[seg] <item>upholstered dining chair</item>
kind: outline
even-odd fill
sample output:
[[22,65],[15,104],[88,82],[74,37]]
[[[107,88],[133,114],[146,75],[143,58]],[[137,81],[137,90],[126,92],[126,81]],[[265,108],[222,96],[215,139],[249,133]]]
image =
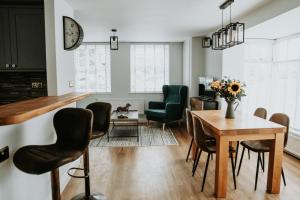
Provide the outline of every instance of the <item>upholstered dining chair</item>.
[[[194,169],[193,173],[195,173],[201,154],[202,151],[208,153],[205,169],[202,184],[201,191],[203,192],[204,187],[209,163],[210,157],[212,154],[216,153],[216,141],[212,140],[207,140],[206,137],[207,137],[204,131],[204,128],[202,123],[200,119],[196,117],[193,117],[193,118],[194,138],[197,149],[196,161],[193,171]],[[234,186],[236,190],[236,182],[235,173],[234,169],[235,169],[234,163],[233,156],[234,149],[230,146],[229,151],[231,161],[232,169],[232,173],[234,182]]]
[[[190,153],[194,140],[194,130],[193,125],[192,114],[190,110],[188,109],[186,109],[186,119],[187,131],[191,138],[191,140],[188,152],[186,159],[186,161],[187,163]],[[210,134],[206,132],[205,131],[205,136],[206,140],[215,140],[215,138]],[[195,160],[194,163],[195,165]]]
[[[255,191],[257,188],[257,183],[259,166],[259,162],[262,163],[261,158],[261,154],[263,153],[270,152],[271,150],[271,141],[269,140],[258,140],[254,141],[244,141],[240,143],[243,147],[243,149],[239,165],[237,176],[238,176],[241,168],[243,157],[244,152],[246,148],[254,152],[258,153],[257,162],[256,172],[255,183]],[[280,113],[276,113],[271,116],[270,121],[274,122],[286,127],[286,129],[284,141],[284,147],[287,145],[289,129],[289,118],[286,114]],[[284,184],[286,186],[285,176],[284,173],[283,168],[281,172]]]
[[[267,115],[267,110],[265,108],[261,107],[260,107],[256,109],[254,113],[254,116],[261,117],[259,118],[266,119]],[[237,165],[237,161],[239,149],[239,145],[240,141],[237,141],[236,149],[235,162],[235,168]],[[263,155],[263,160],[262,158],[263,161],[261,162],[263,170],[264,170],[264,160],[265,155],[263,152],[262,157]],[[250,159],[250,151],[248,148],[248,159]]]

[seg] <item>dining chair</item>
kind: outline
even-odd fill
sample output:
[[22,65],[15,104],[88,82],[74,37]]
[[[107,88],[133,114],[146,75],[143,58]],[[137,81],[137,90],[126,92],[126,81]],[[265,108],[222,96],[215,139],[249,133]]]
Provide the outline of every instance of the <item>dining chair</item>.
[[[188,109],[186,109],[186,117],[187,131],[188,133],[191,137],[192,138],[190,144],[187,156],[186,159],[186,161],[187,163],[190,153],[194,140],[194,132],[193,125],[192,114],[190,110]],[[206,132],[205,135],[206,140],[215,140],[215,139],[210,133]]]
[[[242,141],[241,144],[243,147],[243,149],[238,169],[237,177],[238,176],[241,168],[244,152],[246,148],[254,152],[258,153],[257,162],[256,172],[255,183],[255,188],[254,188],[256,191],[257,185],[258,173],[259,167],[259,163],[260,163],[264,162],[261,159],[261,154],[266,153],[271,151],[271,141],[269,140],[256,140],[252,141]],[[286,114],[280,113],[276,113],[271,116],[271,117],[269,121],[280,124],[281,125],[286,127],[286,129],[284,141],[284,147],[286,147],[288,139],[289,127],[289,118]],[[284,172],[282,168],[281,174],[283,179],[283,181],[285,186],[286,186],[286,182]]]
[[[254,113],[254,116],[261,117],[259,118],[266,119],[267,115],[267,110],[265,108],[261,107],[260,107],[256,109]],[[239,149],[239,145],[240,141],[237,141],[236,149],[235,162],[235,168],[237,165],[237,161]],[[264,154],[265,155],[263,152],[262,156],[263,154],[263,160],[262,158],[263,162],[262,160],[261,164],[264,171],[264,159],[265,161],[264,156],[265,158]],[[250,159],[250,151],[248,148],[248,159]]]
[[[201,191],[203,192],[204,187],[210,158],[210,156],[216,153],[216,141],[214,140],[207,140],[203,125],[200,119],[196,117],[193,117],[193,118],[194,138],[197,149],[196,160],[195,165],[193,171],[193,175],[195,172],[200,159],[201,153],[203,151],[207,153],[208,153],[207,159],[205,167],[204,176],[203,178]],[[232,173],[234,182],[234,186],[236,190],[236,182],[235,173],[234,168],[235,170],[233,155],[234,150],[230,145],[229,152],[231,161],[232,169]]]

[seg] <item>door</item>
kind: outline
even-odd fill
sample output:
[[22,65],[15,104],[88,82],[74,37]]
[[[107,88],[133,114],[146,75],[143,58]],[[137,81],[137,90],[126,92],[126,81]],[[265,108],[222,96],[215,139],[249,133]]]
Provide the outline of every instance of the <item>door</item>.
[[0,8],[0,70],[4,70],[9,68],[9,65],[11,64],[11,60],[10,41],[10,33],[9,26],[8,21],[9,23],[9,18],[8,9],[4,8]]
[[46,70],[45,40],[44,14],[43,9],[39,8],[24,9],[22,8],[10,8],[9,11],[9,15],[11,27],[11,44],[12,68],[15,68],[15,70],[25,70],[23,71],[32,70]]

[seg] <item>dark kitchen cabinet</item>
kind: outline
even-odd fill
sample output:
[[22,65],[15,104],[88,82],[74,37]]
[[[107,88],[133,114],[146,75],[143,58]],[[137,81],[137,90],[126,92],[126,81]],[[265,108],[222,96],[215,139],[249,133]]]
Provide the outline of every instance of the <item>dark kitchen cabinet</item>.
[[0,30],[0,41],[1,45],[0,50],[0,71],[45,71],[46,69],[45,37],[44,12],[42,8],[30,8],[15,7],[11,8],[0,8]]
[[9,27],[9,20],[8,13],[9,13],[7,9],[0,8],[0,70],[7,68],[5,67],[9,67],[8,65],[11,61],[10,39],[10,37],[9,32],[10,34]]

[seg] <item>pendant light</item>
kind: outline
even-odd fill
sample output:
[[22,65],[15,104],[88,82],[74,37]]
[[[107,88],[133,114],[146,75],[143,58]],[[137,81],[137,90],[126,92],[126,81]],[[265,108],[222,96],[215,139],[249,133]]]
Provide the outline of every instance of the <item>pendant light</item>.
[[228,31],[228,33],[226,39],[226,44],[231,47],[237,45],[244,43],[244,30],[245,24],[243,23],[235,22],[237,23],[232,23],[231,20],[231,4],[230,6],[230,22],[226,27]]
[[214,33],[212,35],[213,42],[212,49],[215,50],[223,50],[227,48],[229,46],[226,44],[227,30],[228,29],[224,28],[223,19],[223,9],[222,11],[222,28]]
[[[222,50],[244,43],[244,39],[245,25],[246,24],[238,22],[232,23],[231,20],[231,4],[235,1],[233,0],[227,0],[219,7],[222,11],[222,28],[212,34],[212,49],[215,50]],[[223,20],[224,22],[223,16],[223,12],[229,5],[230,7],[230,23],[224,27]]]
[[117,29],[112,29],[111,31],[113,32],[113,36],[110,36],[110,49],[113,50],[118,50],[118,36],[115,35],[117,31]]

